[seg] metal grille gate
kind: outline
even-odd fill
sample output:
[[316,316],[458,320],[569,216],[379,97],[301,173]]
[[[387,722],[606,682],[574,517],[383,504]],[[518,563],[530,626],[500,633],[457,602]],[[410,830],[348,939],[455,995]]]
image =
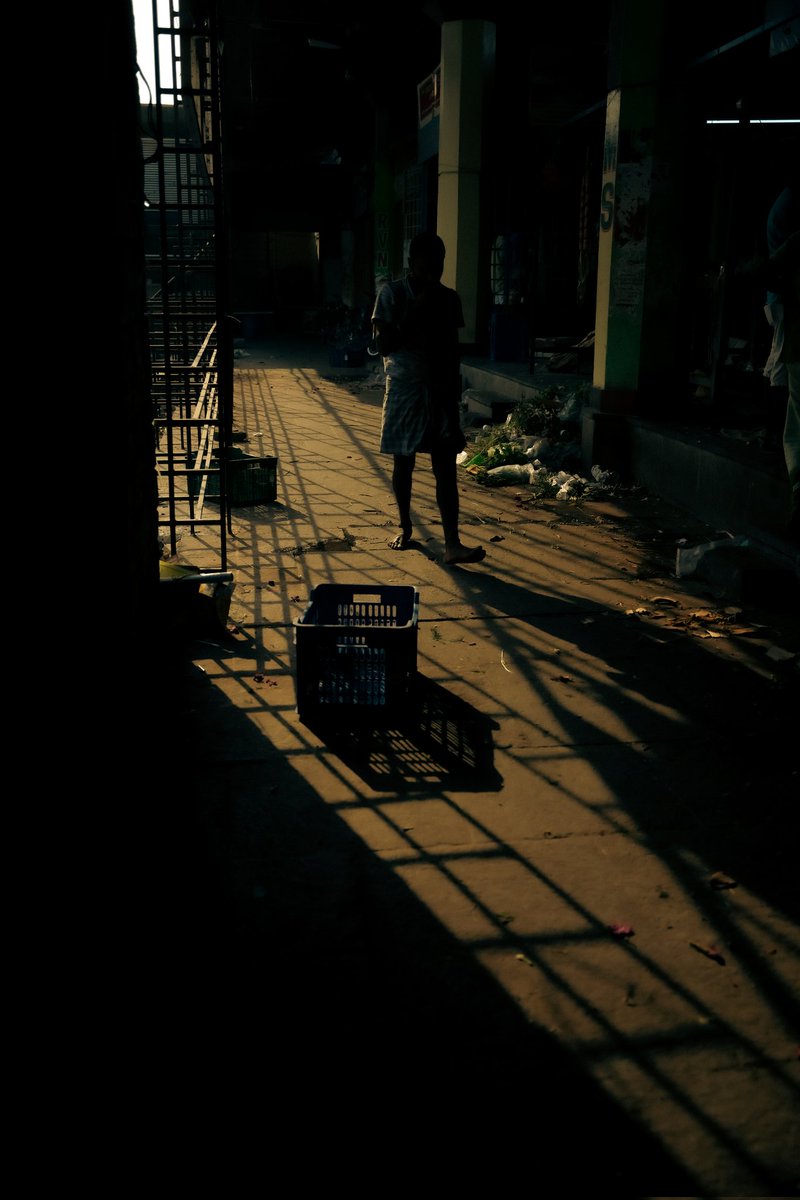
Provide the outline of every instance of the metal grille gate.
[[147,298],[159,506],[158,522],[164,544],[175,556],[182,526],[197,536],[202,528],[206,550],[217,534],[220,571],[226,567],[230,515],[226,488],[226,460],[231,441],[233,377],[231,324],[227,304],[227,240],[222,187],[220,88],[215,4],[207,5],[201,18],[188,16],[190,6],[180,0],[152,0],[155,93],[143,117],[143,146],[145,165]]

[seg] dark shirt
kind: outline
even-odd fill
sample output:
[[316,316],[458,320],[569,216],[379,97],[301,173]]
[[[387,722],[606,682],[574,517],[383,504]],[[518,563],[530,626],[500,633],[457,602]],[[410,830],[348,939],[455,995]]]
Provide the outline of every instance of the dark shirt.
[[440,283],[429,286],[423,295],[415,296],[411,278],[387,283],[379,291],[372,314],[383,359],[386,382],[381,447],[386,452],[407,454],[439,444],[462,449],[465,443],[459,420],[459,405],[461,390],[459,330],[465,324],[459,294]]
[[[772,257],[784,244],[792,233],[798,230],[798,209],[796,191],[793,187],[788,186],[778,195],[771,208],[767,218],[766,235],[768,256]],[[782,298],[782,292],[770,290],[767,294],[767,303],[772,303]]]

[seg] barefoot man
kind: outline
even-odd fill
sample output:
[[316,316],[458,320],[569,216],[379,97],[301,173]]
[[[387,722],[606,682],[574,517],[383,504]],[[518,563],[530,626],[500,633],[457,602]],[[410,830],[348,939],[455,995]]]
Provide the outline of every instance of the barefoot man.
[[444,562],[449,565],[479,562],[486,554],[482,546],[466,547],[460,540],[456,455],[467,445],[459,421],[460,381],[459,329],[465,325],[458,293],[441,284],[445,253],[444,242],[435,234],[423,233],[412,239],[409,252],[409,270],[406,278],[386,284],[379,290],[372,316],[374,334],[383,360],[385,379],[380,451],[394,456],[392,484],[398,508],[400,531],[388,544],[394,549],[407,549],[412,537],[411,508],[412,479],[417,451],[430,453],[445,541]]

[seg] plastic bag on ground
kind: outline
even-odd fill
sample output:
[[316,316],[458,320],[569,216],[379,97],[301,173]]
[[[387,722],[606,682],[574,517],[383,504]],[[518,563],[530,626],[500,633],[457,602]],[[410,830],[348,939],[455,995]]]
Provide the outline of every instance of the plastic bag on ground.
[[487,481],[494,483],[516,482],[521,483],[530,483],[534,470],[531,463],[520,464],[514,463],[509,463],[487,470],[486,475]]
[[722,547],[729,548],[737,546],[746,547],[750,544],[749,539],[743,536],[721,539],[688,548],[678,547],[676,554],[676,577],[681,578],[693,575],[704,558],[717,549]]

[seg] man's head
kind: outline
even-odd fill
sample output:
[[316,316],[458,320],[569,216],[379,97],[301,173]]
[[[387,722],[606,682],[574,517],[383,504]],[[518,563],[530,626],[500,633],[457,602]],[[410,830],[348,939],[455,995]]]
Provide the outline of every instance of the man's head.
[[424,287],[440,281],[443,270],[445,255],[445,247],[441,238],[431,233],[419,233],[412,239],[409,249],[409,267],[412,278]]

